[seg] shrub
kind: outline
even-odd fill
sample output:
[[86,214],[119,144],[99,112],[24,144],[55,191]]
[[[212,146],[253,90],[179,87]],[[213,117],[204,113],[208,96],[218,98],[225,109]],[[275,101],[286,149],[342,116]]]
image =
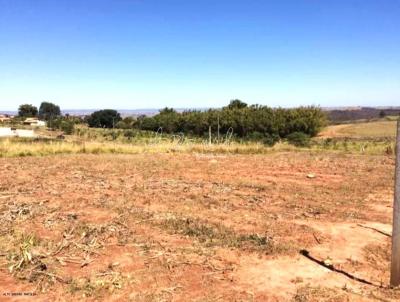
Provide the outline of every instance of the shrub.
[[271,147],[275,145],[279,140],[280,139],[278,135],[274,135],[266,134],[262,140],[261,140],[264,145],[271,146]]
[[71,121],[63,120],[65,121],[61,121],[59,128],[66,134],[69,135],[73,134],[74,130],[74,123]]
[[124,137],[125,137],[129,140],[130,140],[135,136],[135,132],[132,130],[127,130],[125,131],[124,132]]
[[119,137],[120,133],[120,132],[112,130],[109,134],[109,135],[113,141],[114,140],[115,140]]
[[247,139],[251,140],[252,141],[262,141],[264,138],[265,137],[263,133],[256,131],[255,131],[251,132],[251,133],[247,135]]
[[300,147],[308,147],[310,144],[310,136],[302,132],[294,132],[290,134],[286,136],[286,138],[290,144]]

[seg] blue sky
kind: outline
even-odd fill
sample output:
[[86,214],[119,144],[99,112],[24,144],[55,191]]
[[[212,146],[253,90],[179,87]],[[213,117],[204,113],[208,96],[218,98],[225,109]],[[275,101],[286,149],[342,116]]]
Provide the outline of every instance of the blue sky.
[[41,101],[53,101],[65,109],[104,108],[124,109],[174,107],[217,107],[225,105],[230,99],[239,98],[246,102],[285,107],[303,105],[340,106],[364,105],[369,106],[400,105],[400,0],[277,0],[271,1],[181,0],[56,0],[0,0],[0,110],[16,110],[20,103],[30,103],[39,105]]

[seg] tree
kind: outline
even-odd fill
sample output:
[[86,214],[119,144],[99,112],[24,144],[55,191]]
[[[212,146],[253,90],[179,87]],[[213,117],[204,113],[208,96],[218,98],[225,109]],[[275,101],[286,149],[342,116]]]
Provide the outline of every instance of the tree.
[[165,133],[183,133],[203,137],[208,137],[209,127],[216,134],[221,134],[227,137],[229,133],[235,137],[244,139],[261,141],[266,144],[271,145],[293,133],[299,132],[289,138],[297,144],[300,140],[300,144],[307,141],[307,137],[314,137],[326,123],[326,117],[324,112],[318,107],[303,107],[287,109],[277,108],[271,108],[266,106],[256,105],[247,106],[247,104],[239,100],[232,100],[229,105],[220,109],[210,109],[206,111],[200,111],[192,110],[179,113],[172,109],[168,108],[161,110],[159,114],[149,117],[138,118],[137,123],[133,126],[138,129],[156,131],[161,128]]
[[114,128],[117,123],[122,120],[120,115],[116,110],[108,109],[104,109],[106,110],[102,110],[94,112],[87,118],[87,120],[89,127],[106,128]]
[[242,109],[247,107],[247,104],[238,99],[233,99],[235,100],[231,100],[229,105],[226,107],[229,109]]
[[125,117],[124,119],[120,121],[115,124],[115,128],[122,129],[129,129],[133,128],[134,123],[135,125],[136,120],[132,117]]
[[172,114],[177,112],[172,108],[165,107],[166,108],[164,108],[158,112],[160,113],[158,114]]
[[379,114],[380,118],[382,118],[386,117],[386,114],[384,110],[381,110]]
[[60,107],[52,103],[48,102],[42,102],[39,109],[39,117],[44,119],[46,120],[50,120],[55,118],[61,115]]
[[37,107],[30,104],[22,104],[21,106],[20,104],[18,111],[18,115],[21,117],[36,117],[38,113],[38,111]]

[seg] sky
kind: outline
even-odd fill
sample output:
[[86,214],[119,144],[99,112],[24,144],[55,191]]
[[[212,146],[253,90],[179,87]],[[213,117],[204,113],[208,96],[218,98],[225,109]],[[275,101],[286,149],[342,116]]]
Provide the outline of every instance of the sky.
[[304,105],[318,105],[324,107],[349,106],[400,106],[400,0],[242,0],[56,0],[0,0],[0,110],[16,110],[22,102],[38,105],[43,101],[55,102],[63,109],[99,109],[103,108],[130,109],[173,107],[178,108],[222,107],[232,99],[238,98],[250,104],[289,107]]

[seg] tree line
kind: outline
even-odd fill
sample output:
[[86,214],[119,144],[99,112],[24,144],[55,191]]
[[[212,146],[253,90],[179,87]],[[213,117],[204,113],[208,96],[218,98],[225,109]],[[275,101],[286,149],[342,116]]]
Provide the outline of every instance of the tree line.
[[18,116],[21,117],[38,117],[42,119],[47,120],[52,119],[50,118],[61,116],[61,111],[59,106],[49,102],[42,102],[39,108],[39,109],[35,106],[31,104],[23,104],[19,106],[18,112]]
[[205,111],[200,111],[192,110],[179,113],[170,108],[166,108],[160,111],[157,115],[150,117],[139,117],[133,127],[143,130],[160,131],[168,133],[181,133],[188,135],[207,137],[211,131],[213,137],[224,135],[231,133],[236,137],[251,140],[261,140],[268,144],[272,144],[280,139],[296,136],[306,136],[311,137],[315,136],[326,123],[326,119],[325,115],[320,108],[312,106],[289,109],[277,108],[271,108],[266,106],[256,105],[249,106],[245,103],[239,100],[232,100],[229,105],[220,109],[212,109]]
[[326,116],[320,108],[312,106],[287,109],[281,108],[275,108],[259,105],[249,105],[239,100],[232,100],[227,106],[220,109],[210,109],[205,111],[193,110],[178,112],[171,108],[163,108],[157,115],[149,116],[127,117],[123,119],[116,110],[108,109],[96,111],[82,119],[65,116],[61,116],[60,108],[54,104],[46,102],[42,103],[38,111],[35,106],[24,104],[19,107],[19,116],[38,116],[48,121],[51,127],[60,129],[69,134],[73,133],[73,128],[76,123],[86,123],[89,127],[100,128],[111,128],[143,130],[173,134],[182,134],[186,136],[207,137],[211,136],[215,138],[223,137],[228,135],[240,139],[261,141],[271,145],[281,139],[287,139],[301,142],[316,135],[326,123]]

